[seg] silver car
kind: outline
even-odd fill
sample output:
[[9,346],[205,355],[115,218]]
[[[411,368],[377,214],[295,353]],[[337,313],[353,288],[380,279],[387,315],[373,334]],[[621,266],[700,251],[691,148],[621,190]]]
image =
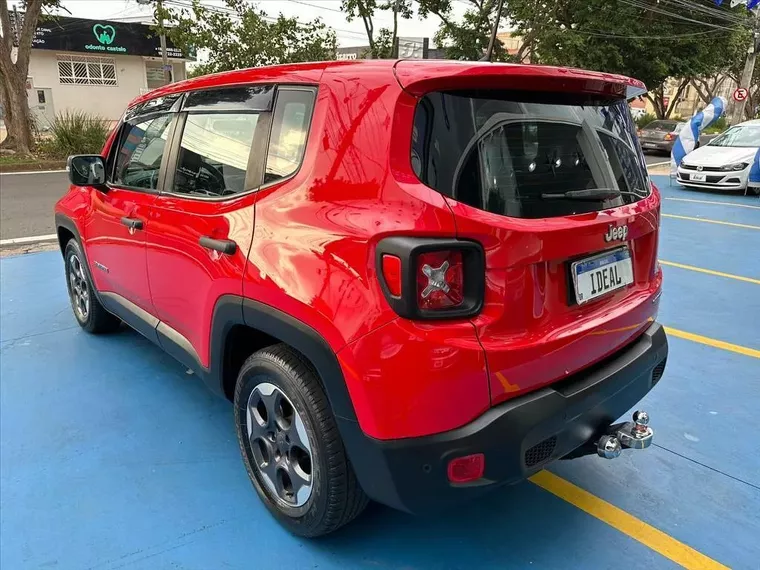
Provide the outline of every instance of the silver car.
[[732,127],[707,144],[688,154],[681,162],[677,171],[677,182],[686,187],[734,191],[747,191],[750,168],[760,147],[760,120],[752,120]]

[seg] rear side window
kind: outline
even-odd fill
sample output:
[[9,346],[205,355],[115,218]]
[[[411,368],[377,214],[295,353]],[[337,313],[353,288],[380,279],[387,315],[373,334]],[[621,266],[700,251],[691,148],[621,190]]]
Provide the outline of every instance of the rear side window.
[[260,116],[256,113],[236,112],[227,113],[191,113],[187,116],[181,138],[176,172],[174,178],[173,193],[204,197],[218,197],[238,194],[245,191],[246,170],[256,127]]
[[115,157],[115,166],[112,180],[114,184],[134,188],[156,190],[160,168],[166,145],[169,128],[173,114],[166,114],[146,119],[137,118],[127,122],[123,125],[118,150]]
[[295,174],[299,168],[303,157],[314,104],[315,92],[310,89],[281,88],[278,92],[266,162],[265,177],[264,183],[273,182]]
[[[649,191],[645,162],[635,138],[635,128],[625,101],[594,101],[565,94],[558,96],[542,93],[487,91],[483,92],[441,92],[428,94],[418,103],[412,137],[412,167],[422,182],[444,194],[471,206],[505,216],[524,218],[539,218],[568,215],[604,209],[634,202],[647,195]],[[566,192],[579,190],[609,190],[607,197],[591,199],[567,196]]]

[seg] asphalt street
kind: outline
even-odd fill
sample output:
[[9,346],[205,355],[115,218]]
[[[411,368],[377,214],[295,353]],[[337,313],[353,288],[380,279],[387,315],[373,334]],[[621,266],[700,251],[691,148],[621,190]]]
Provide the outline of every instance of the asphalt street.
[[68,190],[67,172],[54,172],[56,173],[14,174],[0,174],[0,239],[28,237],[55,233],[53,210],[55,202]]
[[[67,173],[62,171],[53,173],[15,174],[0,174],[0,239],[22,238],[55,233],[53,210],[54,204],[66,191],[68,187]],[[647,164],[652,164],[667,161],[668,156],[656,154],[646,154]]]

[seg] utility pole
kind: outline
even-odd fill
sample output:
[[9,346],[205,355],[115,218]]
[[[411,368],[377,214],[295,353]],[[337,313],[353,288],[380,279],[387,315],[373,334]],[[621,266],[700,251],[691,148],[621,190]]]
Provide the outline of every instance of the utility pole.
[[[760,50],[760,9],[755,14],[755,22],[753,35],[748,52],[747,58],[740,82],[739,87],[750,91],[754,70],[758,54]],[[744,100],[735,102],[731,119],[731,124],[735,125],[743,121],[746,102],[746,97]]]
[[165,86],[173,81],[170,73],[170,67],[167,58],[166,37],[164,28],[163,11],[163,5],[162,0],[157,0],[158,25],[160,32],[160,45],[162,53],[162,62]]
[[[154,13],[157,20],[158,27],[160,32],[160,43],[162,59],[162,65],[164,81],[165,85],[172,82],[171,67],[168,63],[167,54],[165,28],[164,30],[163,9],[163,0],[156,0],[156,9]],[[144,5],[148,5],[152,3],[152,0],[137,0],[138,4]]]

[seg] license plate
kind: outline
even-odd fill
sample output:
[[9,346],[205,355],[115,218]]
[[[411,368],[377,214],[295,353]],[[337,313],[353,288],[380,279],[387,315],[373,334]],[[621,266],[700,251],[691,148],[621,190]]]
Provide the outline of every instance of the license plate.
[[641,148],[652,149],[656,148],[656,145],[652,143],[643,143]]
[[694,173],[690,175],[690,179],[691,181],[704,182],[706,181],[706,174],[702,173]]
[[630,252],[627,247],[571,263],[571,271],[573,278],[577,303],[581,304],[611,292],[625,287],[633,282],[633,272]]

